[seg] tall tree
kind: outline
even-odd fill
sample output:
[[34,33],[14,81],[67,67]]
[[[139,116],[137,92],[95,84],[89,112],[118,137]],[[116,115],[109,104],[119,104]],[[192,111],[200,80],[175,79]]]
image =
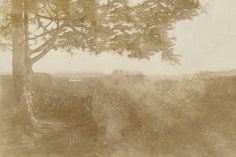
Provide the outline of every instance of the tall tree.
[[165,61],[178,62],[178,58],[173,52],[173,47],[174,39],[168,37],[168,31],[174,28],[174,24],[178,21],[192,18],[200,12],[200,3],[196,0],[146,0],[142,3],[137,5],[130,5],[129,0],[107,0],[106,4],[95,0],[5,0],[3,6],[9,14],[1,13],[1,37],[0,45],[9,44],[9,40],[11,40],[12,53],[13,77],[15,95],[18,103],[17,112],[23,111],[27,113],[29,121],[36,120],[33,116],[32,107],[32,96],[30,88],[32,69],[32,65],[42,58],[52,50],[65,50],[71,54],[75,48],[98,54],[104,52],[109,52],[116,53],[130,57],[140,59],[147,58],[159,52]]

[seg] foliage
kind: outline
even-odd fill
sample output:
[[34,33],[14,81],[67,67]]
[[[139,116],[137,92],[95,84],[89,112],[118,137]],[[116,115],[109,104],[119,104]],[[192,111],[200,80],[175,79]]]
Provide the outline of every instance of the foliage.
[[[157,154],[177,156],[189,156],[193,151],[201,156],[221,156],[221,151],[225,153],[229,153],[234,150],[235,140],[235,110],[236,96],[235,77],[218,77],[198,75],[187,77],[182,80],[150,80],[147,78],[140,79],[140,76],[123,72],[116,72],[113,75],[96,78],[85,78],[79,82],[71,82],[67,79],[55,78],[39,75],[33,79],[39,83],[33,84],[34,98],[34,111],[38,118],[42,120],[54,121],[74,124],[59,131],[47,131],[35,139],[37,141],[33,151],[30,153],[53,154],[59,156],[95,154],[98,156],[104,156],[104,154],[133,156],[132,152],[135,152],[139,155],[151,156],[151,154]],[[7,130],[3,139],[3,143],[8,143],[15,135],[17,131],[8,126],[10,113],[9,112],[12,101],[10,95],[12,89],[9,89],[11,83],[9,76],[3,79],[3,102],[2,119],[2,133]],[[66,148],[63,152],[59,151],[62,147]],[[217,145],[223,141],[225,145]],[[87,148],[94,148],[88,151]],[[23,149],[32,149],[27,147]]]
[[[140,4],[133,6],[129,6],[129,1],[117,0],[110,0],[105,3],[100,3],[95,0],[88,0],[84,1],[76,0],[72,1],[68,0],[63,1],[59,0],[52,0],[48,1],[44,0],[37,1],[25,0],[27,1],[20,0],[24,4],[25,20],[25,28],[26,30],[30,54],[33,63],[37,61],[47,54],[51,49],[62,49],[72,53],[74,49],[83,49],[97,54],[103,52],[114,52],[126,55],[130,57],[142,59],[147,58],[157,53],[161,53],[163,60],[178,62],[178,59],[173,52],[173,45],[174,39],[168,37],[168,31],[174,28],[174,24],[180,20],[191,19],[200,12],[200,5],[198,1],[194,0],[159,1],[147,0]],[[5,0],[1,7],[7,12],[1,13],[1,38],[5,37],[9,41],[11,36],[10,5],[5,5],[10,2]],[[5,40],[2,45],[6,42]]]

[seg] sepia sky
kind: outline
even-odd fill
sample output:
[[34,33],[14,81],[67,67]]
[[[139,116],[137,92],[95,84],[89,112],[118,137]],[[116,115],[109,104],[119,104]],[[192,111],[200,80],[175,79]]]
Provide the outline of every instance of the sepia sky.
[[[194,18],[194,21],[184,21],[180,22],[176,25],[176,29],[169,34],[177,38],[175,48],[175,52],[181,55],[182,65],[171,65],[161,61],[159,55],[154,56],[149,60],[141,60],[129,59],[125,57],[105,53],[98,56],[91,55],[81,52],[71,58],[68,54],[57,52],[52,52],[40,61],[34,65],[34,71],[43,72],[100,72],[109,73],[116,69],[121,69],[135,71],[140,71],[146,74],[167,75],[174,75],[194,73],[201,71],[216,71],[236,69],[236,23],[235,19],[236,15],[236,0],[199,0],[207,8],[207,13],[202,14]],[[10,53],[2,52],[0,54],[0,72],[11,72],[11,57]]]

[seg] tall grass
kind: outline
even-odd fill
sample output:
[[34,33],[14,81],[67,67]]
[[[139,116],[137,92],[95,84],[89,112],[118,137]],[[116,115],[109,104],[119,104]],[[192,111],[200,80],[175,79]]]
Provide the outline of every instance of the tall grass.
[[[205,156],[207,157],[226,156],[235,152],[236,140],[236,77],[217,77],[201,75],[196,75],[179,80],[150,80],[141,74],[135,75],[127,73],[115,73],[112,75],[96,78],[88,78],[78,82],[70,82],[66,79],[52,78],[48,78],[40,83],[40,77],[33,82],[34,105],[34,112],[38,119],[50,121],[58,121],[66,123],[73,123],[74,125],[61,131],[48,132],[42,135],[38,140],[38,145],[35,146],[35,152],[41,152],[41,154],[53,154],[59,156],[90,156],[154,156],[172,156],[176,157],[181,156]],[[12,89],[5,87],[5,94],[3,103],[6,107],[11,102],[9,97]]]

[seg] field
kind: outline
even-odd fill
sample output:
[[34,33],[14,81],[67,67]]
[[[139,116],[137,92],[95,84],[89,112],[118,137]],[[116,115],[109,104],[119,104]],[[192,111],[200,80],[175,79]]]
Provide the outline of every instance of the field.
[[198,74],[191,76],[187,76],[180,79],[151,79],[141,74],[132,74],[121,72],[116,72],[111,75],[106,75],[90,77],[75,78],[52,76],[44,74],[36,75],[33,79],[32,87],[34,108],[34,114],[40,121],[45,123],[45,125],[41,125],[28,132],[22,133],[20,143],[18,139],[19,129],[13,124],[17,124],[17,119],[14,119],[11,111],[12,101],[11,76],[2,76],[2,91],[0,123],[0,152],[0,156],[9,157],[82,157],[233,157],[236,152],[236,77],[216,76],[204,74]]

